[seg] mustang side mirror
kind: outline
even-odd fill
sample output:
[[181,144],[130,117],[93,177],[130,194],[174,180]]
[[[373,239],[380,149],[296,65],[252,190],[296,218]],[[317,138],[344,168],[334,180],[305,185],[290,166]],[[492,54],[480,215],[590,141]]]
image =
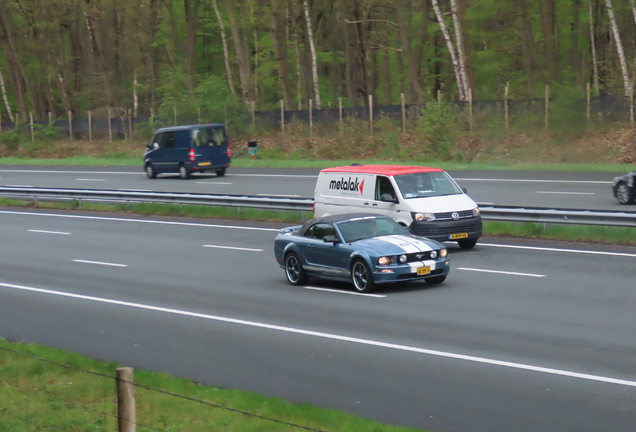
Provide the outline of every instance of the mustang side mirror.
[[339,243],[340,241],[340,239],[335,235],[328,235],[322,238],[325,243]]
[[398,203],[398,199],[393,196],[390,194],[386,193],[381,195],[380,199],[383,203],[384,202]]

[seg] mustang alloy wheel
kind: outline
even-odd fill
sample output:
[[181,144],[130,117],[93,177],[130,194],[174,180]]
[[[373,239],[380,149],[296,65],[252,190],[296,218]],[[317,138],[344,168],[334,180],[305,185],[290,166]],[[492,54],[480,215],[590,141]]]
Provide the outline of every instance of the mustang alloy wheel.
[[285,272],[288,282],[293,285],[300,285],[305,283],[308,279],[296,254],[294,253],[289,253],[285,259]]
[[361,260],[357,260],[352,264],[351,274],[352,282],[355,288],[359,292],[364,293],[368,293],[374,291],[376,287],[376,285],[373,279],[373,275],[365,262]]
[[617,187],[616,192],[616,198],[620,204],[631,204],[634,200],[634,191],[630,188],[629,188],[625,182],[620,182]]

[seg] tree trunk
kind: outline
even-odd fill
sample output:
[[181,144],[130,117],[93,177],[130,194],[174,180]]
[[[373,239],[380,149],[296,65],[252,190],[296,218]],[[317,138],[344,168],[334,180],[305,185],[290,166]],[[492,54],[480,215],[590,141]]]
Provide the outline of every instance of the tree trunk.
[[234,85],[232,72],[229,61],[229,55],[226,36],[224,24],[219,10],[218,5],[216,0],[212,0],[212,4],[219,24],[221,36],[223,52],[224,59],[224,63],[228,85],[232,94],[236,94],[236,91]]
[[25,94],[30,93],[29,89],[28,78],[25,73],[14,43],[11,25],[11,12],[5,9],[2,2],[0,0],[0,28],[3,34],[0,37],[3,43],[8,71],[10,75],[10,80],[13,84],[13,89],[17,100],[20,113],[22,119],[28,118],[28,112],[25,98]]
[[270,31],[274,48],[274,52],[278,66],[278,74],[280,81],[284,104],[287,109],[293,106],[293,95],[290,76],[290,69],[287,54],[287,40],[285,30],[286,22],[286,18],[285,10],[282,6],[280,0],[272,0],[272,24]]
[[548,79],[548,84],[557,79],[557,57],[555,31],[555,9],[554,0],[541,0],[540,4],[541,20],[544,38],[544,53],[546,61],[546,67]]
[[188,86],[190,97],[194,97],[194,94],[196,86],[196,60],[197,56],[196,49],[197,32],[199,19],[199,0],[184,0],[184,5],[186,25],[186,52],[188,73],[189,77]]
[[530,19],[527,5],[525,0],[516,0],[516,6],[519,11],[520,21],[520,33],[522,45],[522,62],[526,77],[527,91],[529,97],[533,97],[535,92],[534,85],[534,75],[535,71],[539,66],[538,50],[532,29],[532,24]]
[[476,78],[472,58],[472,52],[471,43],[468,30],[467,30],[465,13],[467,0],[457,0],[457,16],[461,30],[461,38],[465,62],[466,82],[466,87],[471,90],[472,100],[477,100],[478,98]]
[[468,82],[465,61],[464,49],[462,37],[462,29],[458,15],[457,0],[450,0],[451,6],[451,10],[455,32],[459,70],[462,80],[466,97],[468,96]]
[[106,95],[108,106],[115,106],[114,96],[110,84],[110,71],[107,65],[104,44],[98,27],[100,23],[99,17],[101,13],[96,5],[89,0],[85,0],[86,6],[85,17],[86,25],[92,49],[93,57],[97,66],[97,72],[100,74],[104,84],[104,91]]
[[423,102],[424,96],[424,91],[421,84],[419,75],[421,62],[421,57],[413,52],[421,52],[421,45],[416,42],[416,46],[413,50],[411,44],[412,36],[410,30],[407,26],[405,15],[409,17],[413,14],[403,11],[403,2],[398,2],[396,6],[396,18],[398,26],[398,30],[402,44],[404,56],[406,60],[406,65],[410,91],[408,97],[409,103],[419,103]]
[[593,67],[593,81],[597,96],[600,94],[599,82],[598,65],[597,57],[595,32],[593,7],[592,4],[593,0],[589,0],[589,11],[590,33],[590,38],[591,48]]
[[580,12],[581,0],[572,0],[573,10],[573,14],[571,28],[571,37],[572,43],[569,58],[569,62],[571,69],[575,74],[576,83],[578,87],[583,84],[582,75],[579,71],[579,66],[581,62],[579,50],[580,20]]
[[460,67],[451,38],[444,22],[442,14],[437,0],[431,0],[438,22],[449,52],[453,66],[458,87],[459,97],[461,101],[466,100],[466,89]]
[[310,13],[308,4],[308,0],[303,0],[303,4],[305,17],[307,28],[307,33],[311,55],[312,75],[313,85],[313,89],[315,105],[316,109],[321,109],[321,102],[317,66],[317,59],[315,46]]
[[231,0],[224,0],[224,3],[228,12],[229,19],[236,55],[236,59],[238,66],[243,99],[245,102],[249,102],[253,101],[251,75],[251,65],[245,49],[243,41],[240,34],[240,30],[235,15],[233,1]]
[[5,106],[7,112],[9,116],[11,122],[14,122],[14,119],[12,111],[8,100],[4,81],[1,69],[0,72],[0,89],[2,93],[3,99]]
[[622,42],[621,41],[620,35],[613,11],[611,0],[606,0],[606,6],[610,23],[614,37],[621,67],[626,96],[630,97],[633,93],[630,82],[626,59]]

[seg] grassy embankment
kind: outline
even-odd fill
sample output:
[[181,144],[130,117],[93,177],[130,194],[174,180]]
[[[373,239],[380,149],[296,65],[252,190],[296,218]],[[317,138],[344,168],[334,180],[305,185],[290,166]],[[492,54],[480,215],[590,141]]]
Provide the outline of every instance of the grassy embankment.
[[[117,430],[116,369],[122,365],[87,358],[78,354],[36,345],[6,341],[0,337],[0,432],[54,431],[75,432],[104,432]],[[196,432],[222,431],[233,432],[264,431],[301,431],[358,432],[362,431],[391,432],[413,432],[417,429],[386,425],[334,410],[320,408],[304,403],[293,404],[278,398],[268,398],[255,393],[212,387],[150,371],[134,370],[137,431]]]

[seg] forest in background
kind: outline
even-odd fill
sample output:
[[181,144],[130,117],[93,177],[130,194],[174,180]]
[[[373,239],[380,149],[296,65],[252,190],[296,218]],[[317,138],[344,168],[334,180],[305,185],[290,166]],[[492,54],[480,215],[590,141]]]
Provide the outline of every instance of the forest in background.
[[593,94],[633,97],[636,63],[636,0],[131,0],[0,0],[0,117],[12,120],[17,114],[24,122],[31,115],[37,120],[86,117],[88,110],[104,119],[108,109],[116,116],[148,117],[154,114],[170,119],[175,109],[182,115],[194,117],[203,112],[207,118],[249,117],[249,110],[278,110],[282,101],[286,110],[337,107],[340,101],[346,107],[367,106],[371,95],[375,105],[399,104],[403,92],[407,103],[423,103],[434,100],[441,94],[450,101],[501,99],[508,85],[510,99],[542,97],[548,84],[552,96],[584,96],[589,84]]

